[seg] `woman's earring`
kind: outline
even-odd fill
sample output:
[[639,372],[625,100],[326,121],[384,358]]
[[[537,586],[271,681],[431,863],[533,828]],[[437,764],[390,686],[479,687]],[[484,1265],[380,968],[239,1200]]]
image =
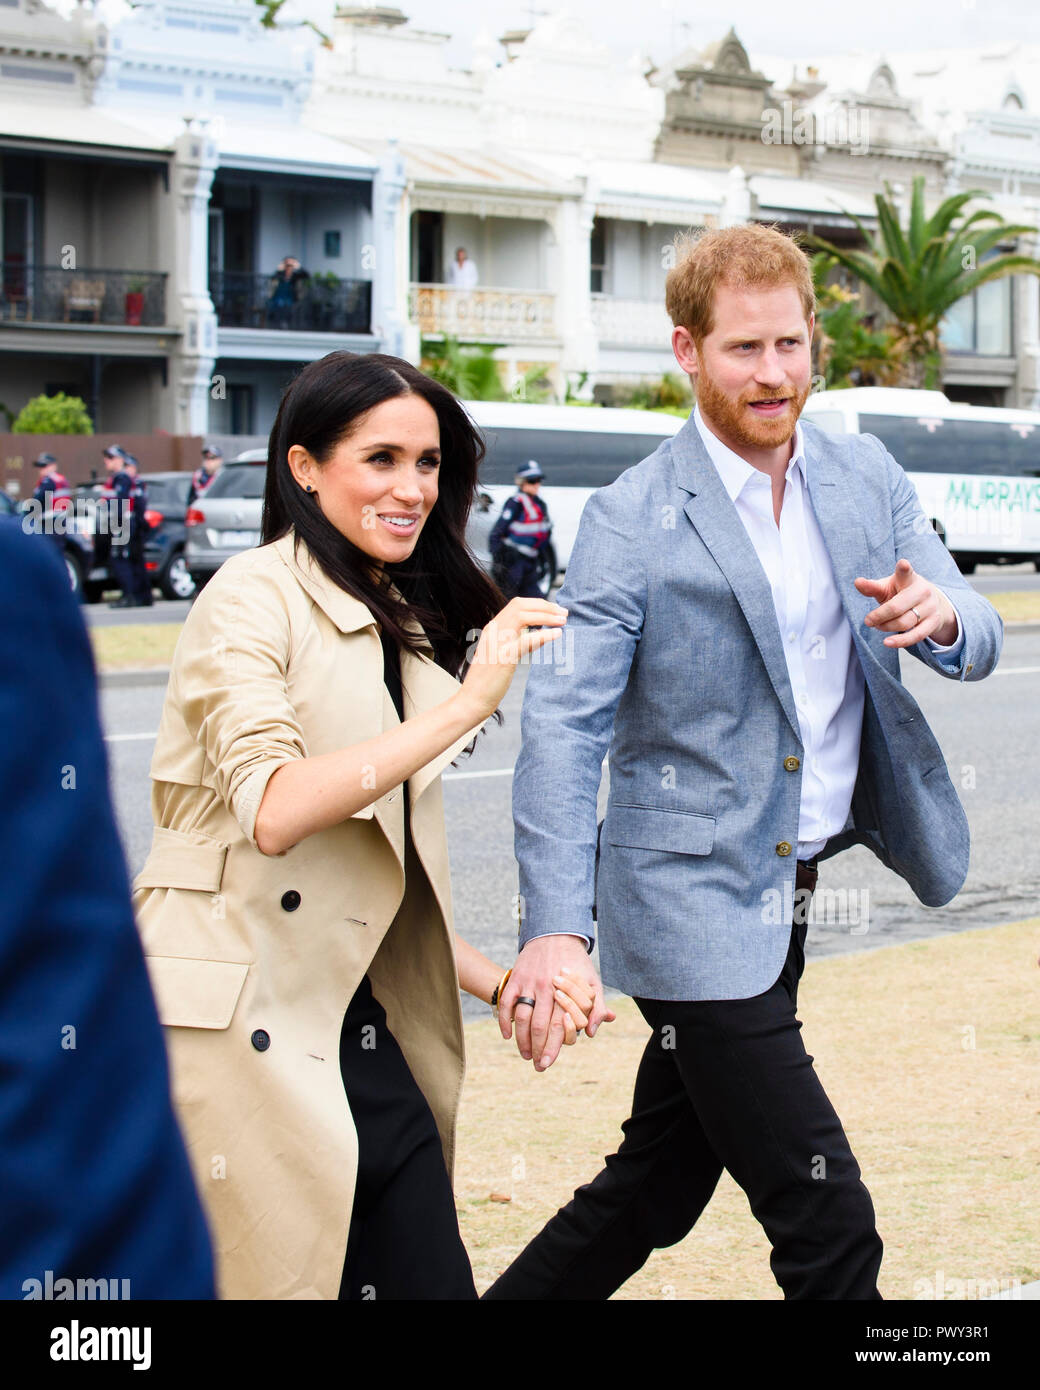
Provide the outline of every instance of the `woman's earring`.
[[307,493],[312,493],[313,489],[312,485],[308,484],[306,488]]

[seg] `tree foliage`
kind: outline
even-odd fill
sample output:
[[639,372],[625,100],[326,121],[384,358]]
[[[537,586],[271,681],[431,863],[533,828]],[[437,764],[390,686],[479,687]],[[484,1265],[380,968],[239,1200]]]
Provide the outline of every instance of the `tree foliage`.
[[891,313],[896,325],[895,345],[904,352],[905,362],[900,385],[935,388],[941,383],[942,357],[939,325],[951,307],[983,284],[1020,271],[1040,275],[1040,260],[1015,252],[995,252],[1002,243],[1037,232],[1033,226],[1006,223],[998,212],[990,208],[967,212],[967,203],[992,196],[984,190],[967,190],[945,199],[928,218],[924,210],[924,176],[914,177],[908,223],[903,227],[890,184],[885,183],[886,197],[876,193],[878,232],[872,234],[854,214],[847,213],[861,230],[866,250],[850,250],[837,247],[821,238],[808,234],[801,239],[808,246],[828,254],[870,288]]

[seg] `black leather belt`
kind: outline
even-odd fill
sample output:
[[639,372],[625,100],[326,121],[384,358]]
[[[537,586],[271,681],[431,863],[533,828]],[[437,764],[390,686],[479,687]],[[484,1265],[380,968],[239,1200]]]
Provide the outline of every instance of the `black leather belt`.
[[811,894],[815,889],[818,877],[818,863],[815,858],[811,860],[798,860],[796,864],[796,890],[806,890]]

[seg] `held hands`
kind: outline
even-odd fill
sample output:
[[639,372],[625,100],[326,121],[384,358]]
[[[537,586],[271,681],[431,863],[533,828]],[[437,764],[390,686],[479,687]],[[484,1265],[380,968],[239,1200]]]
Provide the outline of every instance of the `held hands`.
[[952,645],[956,639],[958,630],[957,618],[951,602],[939,588],[916,573],[908,560],[898,559],[894,573],[886,578],[875,580],[856,578],[855,584],[860,593],[877,601],[879,606],[866,615],[863,623],[894,635],[885,638],[885,644],[894,647],[908,647],[930,637],[940,646]]
[[[534,938],[521,951],[499,1002],[499,1023],[503,1038],[510,1039],[515,1021],[517,1047],[525,1061],[533,1059],[536,1071],[545,1071],[558,1057],[561,1046],[572,1044],[582,1029],[592,1038],[601,1023],[614,1021],[616,1014],[606,1006],[600,981],[591,966],[583,942],[575,936],[556,934]],[[534,1007],[520,999],[534,1000]]]
[[515,597],[482,631],[474,655],[461,687],[461,693],[477,705],[481,718],[487,718],[499,706],[509,687],[519,661],[529,653],[558,638],[567,618],[567,610],[548,600]]

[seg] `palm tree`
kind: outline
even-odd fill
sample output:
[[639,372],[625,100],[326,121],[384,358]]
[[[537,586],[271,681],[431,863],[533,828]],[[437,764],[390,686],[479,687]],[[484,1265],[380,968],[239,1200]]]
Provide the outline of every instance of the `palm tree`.
[[854,214],[848,213],[863,235],[867,250],[845,250],[811,234],[801,238],[804,244],[829,254],[872,290],[893,315],[897,326],[897,348],[906,353],[902,385],[935,389],[941,383],[942,351],[939,334],[942,319],[954,304],[985,283],[1021,271],[1040,275],[1040,261],[1022,254],[1004,253],[982,260],[996,246],[1011,237],[1036,233],[1036,227],[1005,223],[995,209],[961,213],[970,200],[992,196],[983,190],[968,190],[946,198],[928,219],[924,213],[924,177],[914,179],[908,227],[903,230],[890,185],[884,184],[888,198],[875,194],[879,234],[874,237]]

